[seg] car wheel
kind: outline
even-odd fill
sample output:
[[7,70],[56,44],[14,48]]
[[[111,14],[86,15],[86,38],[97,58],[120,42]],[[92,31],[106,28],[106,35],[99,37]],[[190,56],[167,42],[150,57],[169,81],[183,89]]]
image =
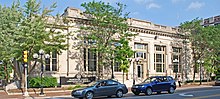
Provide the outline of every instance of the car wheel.
[[151,88],[147,88],[145,94],[146,95],[151,95],[152,93],[152,89]]
[[139,95],[141,93],[137,92],[132,92],[136,95]]
[[122,90],[118,90],[116,93],[116,97],[120,98],[123,97],[123,93]]
[[175,91],[174,87],[171,86],[168,92],[168,93],[173,94]]
[[85,98],[88,99],[92,99],[93,97],[93,93],[90,91],[86,93]]

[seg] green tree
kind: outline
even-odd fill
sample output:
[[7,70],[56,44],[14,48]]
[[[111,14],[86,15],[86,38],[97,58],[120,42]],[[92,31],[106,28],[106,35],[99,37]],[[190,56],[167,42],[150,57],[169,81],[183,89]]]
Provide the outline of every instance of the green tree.
[[119,42],[121,45],[122,46],[117,46],[116,49],[115,54],[115,58],[116,62],[119,62],[120,66],[120,70],[124,71],[123,72],[123,84],[124,82],[124,73],[128,73],[128,70],[130,65],[130,61],[127,59],[133,56],[134,54],[134,52],[129,45],[129,41],[124,38],[121,38]]
[[[11,66],[14,70],[18,80],[22,80],[24,76],[22,72],[24,70],[19,70],[22,62],[22,53],[25,49],[26,50],[28,51],[29,73],[31,73],[34,68],[35,68],[36,64],[32,65],[33,64],[29,64],[33,61],[33,54],[38,52],[41,48],[47,52],[51,52],[55,51],[59,53],[62,51],[60,50],[65,50],[67,46],[67,44],[65,43],[67,35],[60,32],[55,32],[56,28],[56,23],[59,19],[55,17],[51,17],[51,13],[56,6],[56,3],[52,4],[49,8],[40,8],[41,3],[34,0],[29,0],[25,3],[24,7],[21,7],[19,2],[15,2],[11,7],[1,7],[0,10],[1,15],[0,26],[0,34],[2,38],[0,44],[1,42],[0,49],[0,53],[2,53],[0,59],[7,63],[10,63]],[[49,19],[49,18],[54,20],[52,22],[47,20]],[[9,61],[13,59],[12,63]]]
[[208,26],[203,29],[203,34],[202,38],[203,42],[205,42],[207,47],[204,59],[205,59],[205,65],[204,65],[206,70],[208,73],[208,75],[206,76],[211,77],[212,72],[213,73],[216,73],[217,75],[219,74],[217,70],[218,70],[220,62],[219,63],[220,57],[219,55],[220,51],[220,42],[219,40],[220,36],[219,32],[220,34],[220,26],[218,25],[216,26]]
[[180,27],[183,33],[184,32],[188,32],[188,35],[185,36],[189,37],[189,39],[191,43],[191,47],[192,51],[193,59],[194,66],[192,67],[194,68],[193,81],[195,81],[195,73],[198,72],[199,66],[197,62],[197,60],[202,60],[206,62],[203,65],[208,75],[206,76],[211,76],[211,73],[214,73],[216,69],[218,64],[219,55],[219,48],[220,50],[219,44],[220,44],[219,40],[218,40],[220,36],[219,34],[220,30],[219,26],[207,26],[205,27],[201,26],[201,20],[197,18],[191,21],[184,22]]
[[13,3],[11,7],[1,6],[0,4],[0,44],[0,60],[2,61],[1,68],[1,78],[6,79],[8,82],[9,77],[9,73],[11,73],[12,68],[14,69],[16,68],[11,67],[11,59],[16,56],[15,55],[13,52],[15,52],[15,49],[13,48],[15,45],[15,40],[13,39],[16,32],[20,31],[19,30],[17,27],[18,23],[22,20],[20,19],[22,15],[22,14],[18,8],[19,7],[19,3]]
[[[88,25],[84,26],[82,26],[78,32],[82,33],[79,37],[82,41],[86,41],[93,42],[93,44],[88,45],[87,43],[86,47],[92,49],[94,49],[98,54],[98,68],[97,72],[98,78],[102,77],[102,71],[105,65],[106,66],[110,66],[108,65],[111,61],[110,59],[112,56],[112,54],[114,50],[112,50],[114,46],[112,46],[114,43],[119,41],[123,38],[128,39],[126,38],[133,35],[127,32],[128,28],[127,20],[128,16],[128,13],[124,13],[123,11],[125,7],[125,5],[118,3],[116,3],[116,7],[111,6],[109,3],[101,2],[103,1],[98,2],[92,1],[93,2],[84,3],[80,5],[85,8],[85,10],[82,14],[86,16],[88,16]],[[85,47],[85,45],[83,45],[79,47]]]
[[202,45],[203,40],[202,42],[201,38],[202,32],[203,27],[200,25],[201,21],[201,19],[200,21],[197,17],[197,19],[195,19],[191,21],[187,21],[183,23],[182,22],[180,27],[182,31],[183,32],[187,32],[185,36],[188,37],[189,41],[190,40],[192,52],[193,60],[193,73],[194,71],[193,76],[193,81],[195,81],[195,75],[197,71],[198,73],[198,67],[197,60],[202,59],[203,54],[204,56],[204,51],[201,49],[205,49],[202,47],[206,47]]

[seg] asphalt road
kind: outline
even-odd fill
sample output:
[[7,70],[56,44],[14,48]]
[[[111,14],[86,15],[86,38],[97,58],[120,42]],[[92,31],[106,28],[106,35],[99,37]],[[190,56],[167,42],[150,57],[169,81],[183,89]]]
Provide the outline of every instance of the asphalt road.
[[[138,95],[140,96],[136,96],[131,93],[126,94],[123,98],[119,98],[113,97],[112,98],[102,97],[94,98],[97,99],[104,99],[102,98],[109,99],[153,99],[151,98],[158,99],[220,99],[220,86],[213,86],[215,87],[202,88],[188,89],[182,90],[178,90],[173,94],[168,94],[167,92],[163,92],[160,94],[154,94],[150,96],[146,96],[143,94]],[[67,97],[61,97],[57,98],[46,98],[49,99],[75,99],[77,98]]]

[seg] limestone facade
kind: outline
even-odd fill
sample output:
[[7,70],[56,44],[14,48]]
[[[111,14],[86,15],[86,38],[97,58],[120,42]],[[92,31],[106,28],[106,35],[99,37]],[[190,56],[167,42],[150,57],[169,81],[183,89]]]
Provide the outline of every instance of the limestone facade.
[[[190,62],[192,56],[190,54],[190,43],[184,43],[185,40],[184,33],[179,32],[177,27],[172,27],[161,25],[155,24],[148,21],[130,18],[128,19],[129,27],[129,31],[139,35],[132,37],[129,43],[130,47],[136,52],[134,56],[130,61],[130,67],[128,72],[124,78],[124,82],[128,86],[132,84],[134,78],[137,84],[142,81],[146,78],[150,76],[162,75],[166,75],[171,76],[175,78],[179,74],[184,80],[188,79],[192,79],[192,75],[193,73]],[[67,50],[63,50],[62,54],[58,55],[54,58],[56,65],[50,64],[50,68],[46,71],[45,71],[44,75],[50,75],[58,78],[62,76],[69,77],[73,77],[77,74],[81,74],[84,76],[95,76],[96,71],[89,71],[88,62],[88,58],[84,58],[85,54],[88,55],[88,50],[84,52],[84,49],[76,49],[77,44],[83,43],[79,41],[76,36],[81,33],[75,33],[75,36],[68,37],[66,42],[70,45]],[[67,8],[62,16],[67,16],[70,21],[69,23],[65,25],[67,27],[64,29],[58,29],[56,30],[64,33],[75,32],[79,29],[80,26],[86,24],[86,16],[81,15],[79,9],[73,8]],[[122,82],[122,72],[115,67],[114,68],[114,75],[116,79]],[[104,72],[106,79],[111,77],[111,68],[107,68]],[[196,79],[200,78],[199,77],[199,73],[196,74]],[[55,69],[51,69],[52,68],[57,68]]]

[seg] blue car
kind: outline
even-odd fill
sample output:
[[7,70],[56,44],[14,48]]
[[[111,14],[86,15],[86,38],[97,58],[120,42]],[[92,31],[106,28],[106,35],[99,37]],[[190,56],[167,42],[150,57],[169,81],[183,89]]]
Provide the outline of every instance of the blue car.
[[131,90],[135,95],[139,95],[141,93],[145,93],[145,95],[150,95],[154,92],[161,93],[163,91],[169,91],[167,92],[171,94],[175,92],[176,86],[175,80],[170,76],[153,76],[151,77],[150,77],[143,81],[142,83],[138,84],[132,86]]
[[74,97],[82,99],[92,99],[93,97],[102,96],[106,96],[110,97],[114,95],[119,98],[123,97],[123,94],[125,94],[129,91],[128,90],[125,84],[122,84],[114,80],[98,80],[100,81],[93,82],[89,84],[84,88],[79,89],[75,90],[72,91],[71,95]]

